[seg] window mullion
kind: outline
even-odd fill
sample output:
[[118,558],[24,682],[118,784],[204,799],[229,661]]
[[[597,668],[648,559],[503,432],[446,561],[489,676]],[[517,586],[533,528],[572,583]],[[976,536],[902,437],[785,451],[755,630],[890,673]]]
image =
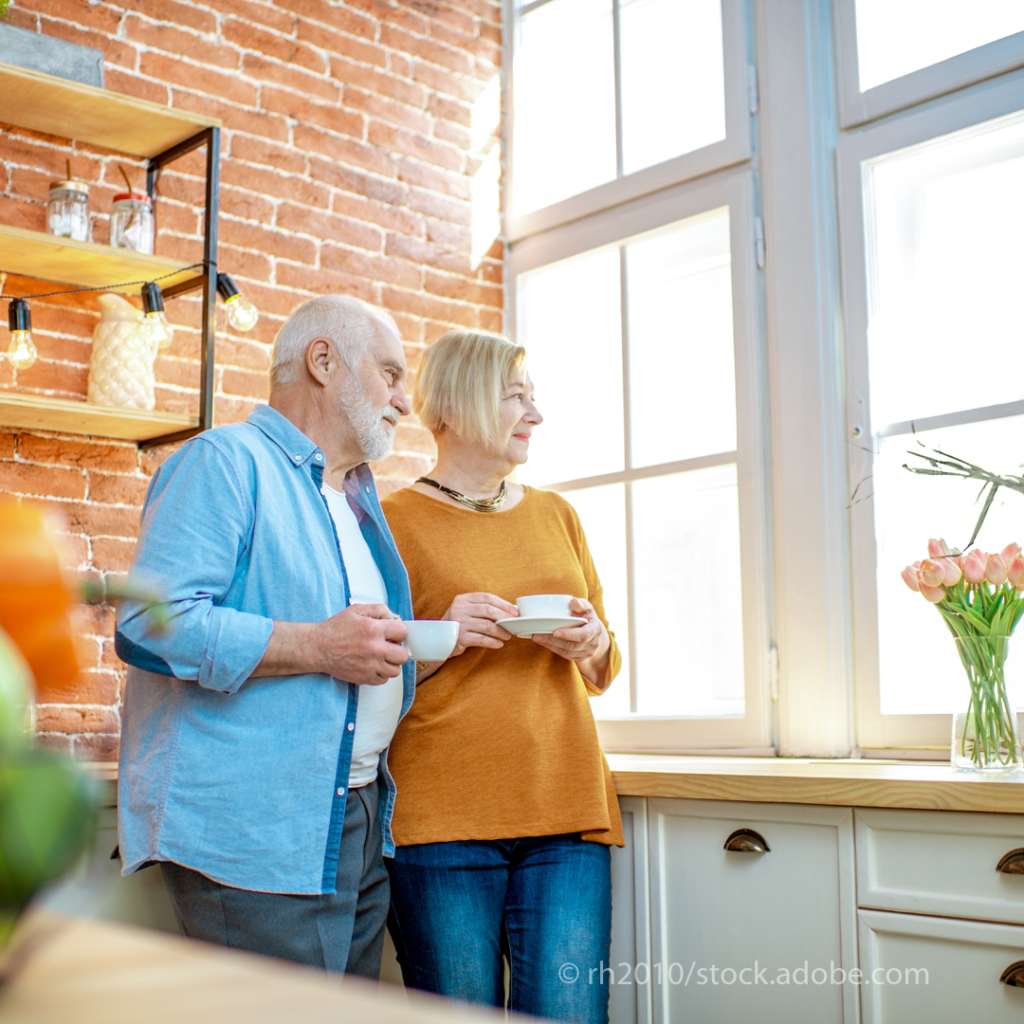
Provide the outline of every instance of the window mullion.
[[620,0],[612,0],[613,41],[614,63],[615,119],[616,143],[616,175],[617,179],[623,178],[623,135],[622,112],[621,53],[620,25],[619,12]]
[[[622,366],[623,439],[624,443],[623,464],[627,472],[632,468],[630,362],[629,357],[629,306],[626,246],[619,246],[621,339]],[[626,546],[627,612],[629,643],[629,666],[630,712],[635,713],[637,709],[637,652],[635,620],[634,573],[632,509],[632,484],[627,481],[624,486]],[[617,26],[618,0],[614,0]],[[618,73],[618,49],[616,45],[616,72]],[[618,155],[621,163],[621,146]]]

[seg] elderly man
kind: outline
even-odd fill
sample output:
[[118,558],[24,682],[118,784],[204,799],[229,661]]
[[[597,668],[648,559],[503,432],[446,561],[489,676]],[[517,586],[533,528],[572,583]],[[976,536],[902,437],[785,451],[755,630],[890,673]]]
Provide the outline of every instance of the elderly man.
[[147,496],[133,573],[167,596],[171,622],[160,630],[146,606],[126,601],[119,610],[115,649],[130,667],[124,701],[120,772],[120,846],[125,874],[159,861],[182,930],[186,935],[332,970],[377,977],[390,890],[381,855],[393,855],[390,824],[395,792],[386,765],[387,744],[414,695],[414,671],[402,642],[411,610],[408,580],[379,505],[368,462],[389,454],[398,417],[409,412],[403,347],[391,316],[350,297],[310,299],[295,310],[277,336],[271,370],[270,405],[257,407],[245,423],[221,427],[192,438],[157,470]]

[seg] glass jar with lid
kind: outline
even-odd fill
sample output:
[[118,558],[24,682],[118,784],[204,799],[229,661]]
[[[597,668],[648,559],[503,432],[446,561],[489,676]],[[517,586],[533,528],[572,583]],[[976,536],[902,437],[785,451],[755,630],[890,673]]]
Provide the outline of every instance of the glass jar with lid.
[[47,208],[47,233],[53,236],[68,238],[80,241],[88,241],[91,231],[88,203],[88,184],[70,179],[51,183]]
[[116,247],[152,255],[154,250],[154,220],[151,197],[144,193],[129,192],[115,195],[110,222],[110,245]]

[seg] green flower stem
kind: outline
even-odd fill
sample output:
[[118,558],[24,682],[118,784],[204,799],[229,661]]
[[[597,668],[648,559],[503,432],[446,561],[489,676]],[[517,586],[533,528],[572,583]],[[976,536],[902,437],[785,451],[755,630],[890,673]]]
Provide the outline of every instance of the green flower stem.
[[971,694],[960,751],[965,760],[968,756],[978,766],[1012,763],[1015,757],[1015,716],[1006,692],[1004,666],[1008,651],[1008,640],[1024,612],[1024,596],[1008,583],[995,588],[986,583],[970,584],[962,579],[958,585],[944,588],[947,596],[935,606],[956,641],[958,653],[969,682]]

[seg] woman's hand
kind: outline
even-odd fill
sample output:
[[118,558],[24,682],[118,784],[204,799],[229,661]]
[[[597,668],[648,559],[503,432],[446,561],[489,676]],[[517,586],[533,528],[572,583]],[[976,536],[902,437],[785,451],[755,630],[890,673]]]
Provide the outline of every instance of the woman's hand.
[[532,638],[535,643],[568,660],[575,662],[583,675],[597,686],[601,686],[607,665],[611,642],[607,631],[588,600],[574,597],[570,603],[570,611],[573,616],[586,618],[586,622],[580,626],[559,629],[550,634],[534,634]]
[[[442,618],[459,622],[459,632],[455,646],[450,657],[457,657],[470,647],[501,648],[513,635],[496,625],[497,620],[518,616],[518,610],[516,606],[493,594],[478,592],[459,595],[455,598]],[[418,662],[416,680],[417,686],[440,668],[443,662]]]
[[516,606],[493,594],[477,592],[458,595],[444,615],[445,619],[459,621],[459,634],[451,657],[458,656],[471,647],[500,648],[512,637],[510,633],[496,624],[498,620],[518,616],[518,610]]

